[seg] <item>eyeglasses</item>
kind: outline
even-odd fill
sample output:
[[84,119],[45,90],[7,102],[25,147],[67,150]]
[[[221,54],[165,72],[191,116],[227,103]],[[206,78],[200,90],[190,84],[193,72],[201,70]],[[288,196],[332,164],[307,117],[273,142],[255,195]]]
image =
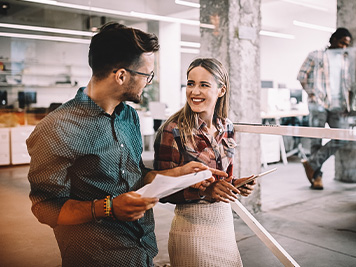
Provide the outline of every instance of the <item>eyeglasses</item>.
[[[147,77],[147,83],[151,83],[154,77],[154,71],[150,71],[152,72],[149,74],[140,72],[126,68],[122,68],[126,70],[126,71],[130,71],[128,72],[132,73],[145,76]],[[116,73],[118,70],[119,69],[115,70],[114,69],[113,73]]]

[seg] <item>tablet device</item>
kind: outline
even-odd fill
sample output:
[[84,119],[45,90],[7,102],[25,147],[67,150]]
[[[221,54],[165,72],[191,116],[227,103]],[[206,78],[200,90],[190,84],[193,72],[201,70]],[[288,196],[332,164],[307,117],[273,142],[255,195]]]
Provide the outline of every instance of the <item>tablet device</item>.
[[236,188],[240,187],[252,181],[257,178],[261,177],[272,172],[276,171],[277,169],[278,168],[274,168],[272,169],[271,169],[256,175],[251,176],[253,177],[247,178],[245,179],[240,182],[239,184],[235,185]]

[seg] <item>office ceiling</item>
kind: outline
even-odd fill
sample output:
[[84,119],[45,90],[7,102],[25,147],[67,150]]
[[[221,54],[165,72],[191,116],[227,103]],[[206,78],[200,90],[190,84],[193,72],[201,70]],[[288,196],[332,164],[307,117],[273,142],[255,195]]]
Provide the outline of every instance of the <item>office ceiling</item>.
[[[67,0],[61,0],[56,2],[85,7],[102,8],[103,12],[97,10],[79,9],[40,4],[29,1],[13,0],[8,0],[10,7],[4,16],[1,12],[0,17],[0,22],[11,23],[33,24],[35,26],[46,26],[46,20],[53,22],[49,27],[59,27],[60,20],[47,15],[44,20],[40,15],[48,11],[62,13],[72,13],[74,17],[80,15],[94,18],[92,22],[98,24],[90,26],[99,26],[102,20],[96,19],[105,16],[107,20],[118,20],[122,23],[129,25],[134,25],[146,20],[133,17],[126,15],[135,12],[193,20],[199,20],[199,8],[192,7],[176,4],[174,0]],[[262,30],[278,32],[288,34],[295,34],[293,33],[301,28],[293,24],[294,20],[328,27],[335,28],[336,24],[336,10],[337,0],[261,0]],[[200,35],[198,26],[182,25],[182,40],[187,41],[199,41]],[[123,14],[109,14],[105,11],[115,11]],[[199,0],[185,0],[188,2],[195,3],[199,3]],[[20,18],[23,20],[15,21],[14,17]],[[64,27],[69,27],[72,25],[64,23]],[[82,25],[74,25],[72,27],[82,27]]]
[[283,33],[293,34],[298,26],[294,25],[293,21],[297,21],[332,28],[336,27],[337,0],[262,0],[261,10],[262,20],[262,29],[265,30],[277,31]]

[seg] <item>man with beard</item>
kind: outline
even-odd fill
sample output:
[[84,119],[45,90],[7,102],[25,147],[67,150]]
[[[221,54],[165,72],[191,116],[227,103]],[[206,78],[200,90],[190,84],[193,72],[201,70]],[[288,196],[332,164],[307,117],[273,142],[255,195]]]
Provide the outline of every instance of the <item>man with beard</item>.
[[[139,102],[144,87],[152,81],[154,74],[154,53],[159,50],[158,38],[154,35],[116,23],[108,23],[92,38],[89,53],[89,64],[92,69],[92,76],[87,86],[79,89],[74,99],[67,102],[45,117],[37,126],[26,142],[31,159],[28,177],[31,187],[30,198],[32,202],[32,211],[39,221],[52,227],[60,249],[62,258],[62,266],[153,266],[153,259],[157,252],[152,207],[158,202],[157,198],[144,198],[135,191],[154,179],[156,173],[177,176],[209,168],[201,163],[191,163],[171,170],[158,172],[146,169],[141,158],[142,142],[138,115],[134,109],[123,102],[126,101]],[[215,174],[225,176],[221,171],[211,170]],[[210,185],[207,180],[201,187]]]

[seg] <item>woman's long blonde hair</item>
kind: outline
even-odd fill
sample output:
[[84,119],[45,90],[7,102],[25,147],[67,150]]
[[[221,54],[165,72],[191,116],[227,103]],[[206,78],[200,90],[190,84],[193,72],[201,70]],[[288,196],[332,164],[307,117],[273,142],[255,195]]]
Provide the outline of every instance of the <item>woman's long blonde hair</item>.
[[[225,86],[226,90],[224,95],[218,98],[215,107],[213,117],[213,123],[216,127],[216,118],[220,119],[224,122],[228,115],[229,101],[229,92],[230,90],[229,77],[227,72],[223,65],[217,60],[213,58],[196,58],[190,65],[187,71],[187,79],[191,70],[196,67],[201,66],[214,76],[215,79],[219,88]],[[192,111],[190,107],[187,102],[186,102],[184,107],[177,112],[168,119],[160,128],[158,132],[159,136],[167,124],[168,125],[171,122],[177,122],[181,140],[183,145],[189,141],[191,141],[195,147],[194,139],[192,133],[193,128],[196,128],[198,123],[198,114]]]

